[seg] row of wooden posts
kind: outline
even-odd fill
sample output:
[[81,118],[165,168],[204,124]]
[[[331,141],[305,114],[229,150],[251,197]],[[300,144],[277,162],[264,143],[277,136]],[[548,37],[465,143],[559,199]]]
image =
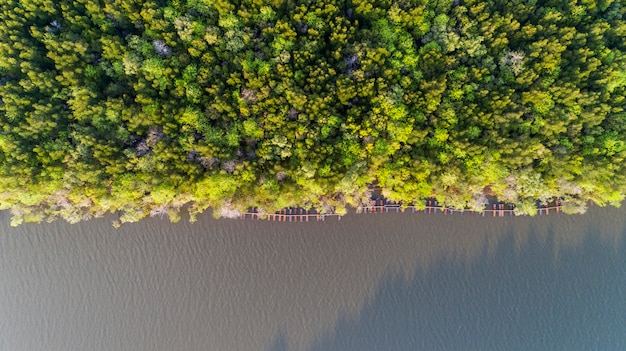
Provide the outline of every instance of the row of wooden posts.
[[[425,208],[419,209],[415,206],[408,206],[403,210],[399,204],[388,201],[384,200],[371,200],[369,206],[361,207],[357,209],[357,213],[376,213],[403,212],[407,209],[410,209],[412,213],[424,213],[433,214],[439,211],[445,215],[457,213],[463,214],[468,213],[472,215],[479,213],[471,210],[460,210],[443,207],[438,205],[437,201],[433,200],[427,200]],[[337,214],[321,214],[313,210],[308,210],[300,208],[287,208],[275,213],[265,215],[265,220],[271,221],[288,222],[309,222],[310,220],[323,221],[330,216],[335,216],[341,221],[341,216]],[[495,203],[487,206],[480,214],[484,217],[490,214],[494,217],[504,217],[506,214],[510,216],[514,215],[514,206],[501,203]],[[559,214],[562,208],[562,204],[557,200],[554,205],[548,206],[538,206],[538,215],[549,214],[551,210]],[[252,208],[247,212],[240,215],[240,219],[262,219],[260,214],[257,208]]]
[[[271,221],[288,222],[308,222],[313,219],[317,221],[325,221],[326,217],[331,216],[337,216],[340,221],[340,216],[336,214],[322,214],[318,213],[314,210],[307,210],[300,208],[287,208],[275,213],[269,214],[266,215],[265,220]],[[240,218],[245,219],[262,219],[260,214],[257,208],[252,208],[246,213],[241,213]]]
[[[434,200],[427,200],[425,208],[421,210],[414,206],[407,206],[406,209],[410,209],[414,213],[419,212],[431,214],[439,211],[445,215],[457,213],[463,214],[466,213],[473,215],[480,213],[472,210],[461,210],[449,208],[441,206]],[[401,206],[398,204],[386,202],[385,200],[372,200],[373,202],[370,206],[361,208],[362,213],[380,213],[393,211],[397,212],[401,211]],[[507,213],[509,216],[514,215],[514,205],[499,203],[488,205],[481,213],[482,217],[490,214],[494,217],[504,217]],[[545,214],[549,215],[550,210],[557,213],[561,212],[562,205],[557,199],[553,206],[538,206],[538,214],[541,215]]]

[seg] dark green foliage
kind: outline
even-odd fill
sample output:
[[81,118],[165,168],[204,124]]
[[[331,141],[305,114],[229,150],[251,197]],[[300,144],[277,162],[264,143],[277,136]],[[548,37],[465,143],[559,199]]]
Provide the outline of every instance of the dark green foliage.
[[517,212],[532,212],[534,202],[562,198],[572,213],[581,211],[587,202],[619,205],[626,190],[625,164],[626,150],[626,3],[622,0],[521,1],[331,0],[94,1],[5,0],[0,3],[0,209],[12,209],[15,223],[62,217],[72,222],[122,210],[121,222],[134,221],[149,215],[166,215],[178,220],[177,210],[187,204],[192,217],[210,206],[226,217],[252,206],[271,211],[290,206],[314,207],[321,211],[343,213],[346,204],[357,206],[368,198],[368,186],[377,182],[388,199],[410,203],[430,196],[449,206],[482,209],[486,186],[502,200],[519,205]]

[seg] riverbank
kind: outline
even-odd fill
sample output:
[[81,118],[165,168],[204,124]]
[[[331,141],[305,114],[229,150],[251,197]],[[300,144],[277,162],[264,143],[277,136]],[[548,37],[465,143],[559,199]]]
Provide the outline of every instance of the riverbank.
[[[396,212],[396,213],[403,212],[433,214],[440,213],[447,215],[460,214],[497,217],[513,216],[520,215],[516,210],[516,206],[497,201],[498,200],[492,197],[482,211],[478,211],[466,209],[458,209],[440,205],[437,200],[431,199],[425,200],[422,205],[406,205],[381,198],[376,198],[371,200],[366,204],[360,205],[354,209],[356,214],[370,214]],[[343,215],[335,213],[321,213],[315,210],[311,210],[302,208],[287,208],[277,212],[269,214],[264,213],[256,208],[252,208],[247,212],[240,214],[239,219],[251,219],[284,222],[296,222],[325,221],[326,219],[336,217],[339,221]],[[538,202],[536,215],[548,215],[551,213],[561,213],[563,210],[563,205],[558,199],[545,205]],[[528,216],[528,213],[523,213],[522,216]]]

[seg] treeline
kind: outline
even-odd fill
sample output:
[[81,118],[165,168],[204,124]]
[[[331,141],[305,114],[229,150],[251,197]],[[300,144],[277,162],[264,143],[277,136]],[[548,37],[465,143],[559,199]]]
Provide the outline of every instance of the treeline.
[[568,212],[583,212],[587,203],[618,205],[624,199],[626,142],[626,4],[625,0],[308,0],[4,0],[0,4],[0,209],[12,209],[13,224],[61,218],[74,222],[120,211],[119,223],[135,221],[150,215],[179,220],[181,207],[188,210],[192,219],[211,205],[217,215],[230,216],[252,206],[269,212],[288,207],[316,208],[323,213],[344,213],[346,206],[367,202],[371,183],[380,186],[385,197],[406,204],[433,197],[446,206],[482,210],[487,192],[516,205],[519,213],[535,213],[535,202],[562,198]]

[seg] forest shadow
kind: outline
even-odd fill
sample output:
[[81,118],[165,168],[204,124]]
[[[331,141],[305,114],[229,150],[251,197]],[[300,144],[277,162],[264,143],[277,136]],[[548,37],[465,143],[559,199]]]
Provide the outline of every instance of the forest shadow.
[[[523,249],[516,248],[514,235],[510,232],[499,242],[494,253],[484,249],[469,266],[443,257],[425,271],[416,270],[409,281],[401,274],[390,272],[382,281],[373,300],[366,304],[357,318],[341,317],[334,331],[316,341],[310,351],[412,350],[611,350],[626,349],[626,335],[623,328],[626,323],[626,246],[622,240],[618,248],[609,246],[593,233],[593,228],[589,226],[583,244],[576,249],[561,250],[555,259],[554,233],[549,233],[547,242],[533,234]],[[272,347],[272,351],[285,350]]]

